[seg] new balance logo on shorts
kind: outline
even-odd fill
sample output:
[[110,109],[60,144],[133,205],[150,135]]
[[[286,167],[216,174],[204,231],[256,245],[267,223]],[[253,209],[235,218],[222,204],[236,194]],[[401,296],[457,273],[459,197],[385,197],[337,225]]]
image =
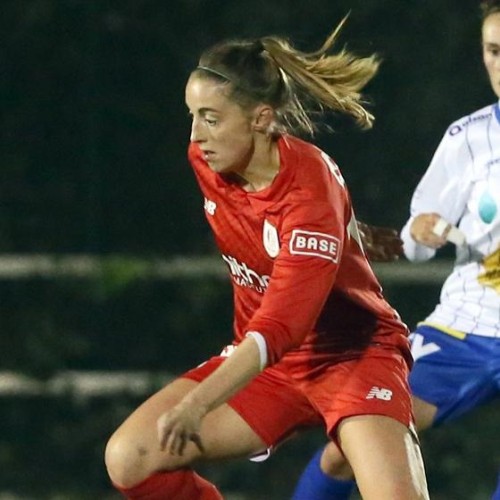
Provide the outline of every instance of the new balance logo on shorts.
[[388,401],[392,399],[393,392],[391,390],[383,388],[380,388],[376,386],[373,386],[368,393],[366,397],[366,399],[374,399],[374,398],[382,400]]

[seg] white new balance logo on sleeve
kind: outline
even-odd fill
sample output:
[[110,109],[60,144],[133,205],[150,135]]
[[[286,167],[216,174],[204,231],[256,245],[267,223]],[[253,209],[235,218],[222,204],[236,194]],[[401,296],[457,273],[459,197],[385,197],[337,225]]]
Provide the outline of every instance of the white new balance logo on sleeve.
[[373,386],[368,393],[366,397],[366,399],[374,399],[374,398],[382,400],[388,401],[392,399],[393,392],[391,390],[383,388],[380,388],[376,386]]

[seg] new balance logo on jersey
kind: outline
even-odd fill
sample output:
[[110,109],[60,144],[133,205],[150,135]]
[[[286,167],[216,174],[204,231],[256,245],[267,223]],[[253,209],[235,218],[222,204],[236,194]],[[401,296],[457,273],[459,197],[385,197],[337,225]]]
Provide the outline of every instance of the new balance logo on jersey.
[[204,200],[204,208],[205,210],[208,214],[213,216],[215,213],[217,207],[216,203],[210,200],[205,197]]
[[376,386],[373,386],[368,393],[366,397],[366,399],[378,399],[382,400],[389,401],[392,399],[393,392],[391,390],[383,388],[380,388]]

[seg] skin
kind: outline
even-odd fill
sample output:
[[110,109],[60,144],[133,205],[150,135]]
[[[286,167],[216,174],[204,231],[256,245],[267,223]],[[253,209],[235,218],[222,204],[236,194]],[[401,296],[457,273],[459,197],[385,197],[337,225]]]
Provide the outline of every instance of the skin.
[[487,17],[483,23],[482,32],[483,61],[490,80],[492,88],[496,95],[500,98],[500,11]]
[[[497,97],[500,98],[500,12],[489,15],[484,21],[482,28],[482,45],[483,61],[493,90]],[[440,238],[431,231],[440,217],[438,213],[427,213],[416,216],[410,228],[410,234],[415,241],[423,245],[436,249],[440,248],[447,243],[446,236],[450,225]],[[347,480],[353,478],[353,472],[351,467],[334,444],[330,443],[325,449],[321,459],[321,467],[324,472],[339,479]],[[422,431],[432,426],[437,412],[437,407],[417,397],[412,397],[417,430]]]
[[[172,470],[190,465],[197,461],[247,456],[264,451],[265,444],[226,402],[235,393],[260,372],[260,355],[256,341],[249,337],[242,341],[232,355],[223,362],[220,367],[201,383],[183,379],[174,381],[142,404],[115,432],[108,443],[105,458],[109,476],[116,485],[127,488],[134,486],[155,472]],[[186,85],[186,103],[193,118],[191,140],[199,145],[211,170],[236,181],[248,192],[269,187],[279,170],[279,158],[276,145],[267,132],[272,124],[273,112],[267,105],[259,104],[250,109],[243,109],[230,99],[227,86],[217,84],[213,80],[192,75]],[[355,472],[360,490],[364,499],[411,500],[428,498],[422,460],[419,449],[408,429],[400,423],[388,417],[371,416],[345,418],[339,426],[338,439]]]
[[186,104],[192,117],[191,140],[199,145],[209,166],[213,171],[234,178],[246,191],[259,191],[269,186],[279,170],[279,155],[277,145],[266,132],[271,125],[274,113],[268,105],[258,105],[250,110],[244,110],[237,104],[228,98],[229,89],[227,84],[218,85],[207,79],[191,76],[186,87]]

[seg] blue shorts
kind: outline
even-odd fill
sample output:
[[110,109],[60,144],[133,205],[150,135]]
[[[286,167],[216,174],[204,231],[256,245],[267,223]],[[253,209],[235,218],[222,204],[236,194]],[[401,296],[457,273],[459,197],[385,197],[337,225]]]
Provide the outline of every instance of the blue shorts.
[[434,425],[452,420],[489,401],[500,395],[500,339],[467,334],[460,338],[422,323],[410,336],[415,363],[410,373],[409,382],[412,393],[417,397],[438,407]]

